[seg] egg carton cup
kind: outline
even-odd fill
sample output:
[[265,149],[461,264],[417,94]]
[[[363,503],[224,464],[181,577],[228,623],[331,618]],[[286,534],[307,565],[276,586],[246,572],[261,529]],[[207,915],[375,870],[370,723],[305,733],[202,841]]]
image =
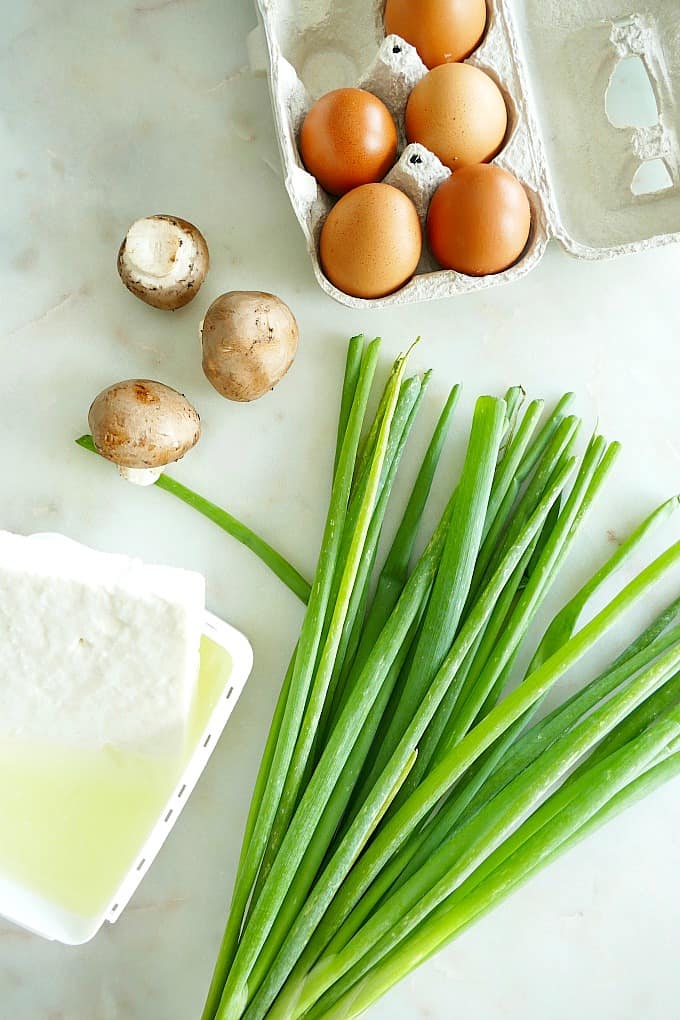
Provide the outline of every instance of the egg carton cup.
[[39,936],[68,945],[80,945],[91,940],[106,922],[113,924],[117,921],[154,861],[180,815],[209,760],[241,694],[252,669],[253,655],[250,644],[243,634],[211,613],[206,613],[203,634],[227,652],[231,660],[231,669],[217,703],[211,713],[204,729],[197,740],[188,762],[148,837],[140,847],[127,873],[107,905],[99,914],[85,917],[67,911],[0,875],[0,916]]
[[[597,260],[674,242],[680,238],[680,152],[676,126],[680,117],[680,17],[676,0],[647,0],[638,12],[634,0],[488,0],[488,25],[482,44],[466,61],[488,73],[503,91],[508,111],[508,128],[502,149],[493,162],[514,174],[526,189],[532,212],[531,233],[523,255],[512,267],[498,274],[478,278],[439,268],[425,243],[416,275],[396,293],[377,300],[356,299],[336,289],[323,274],[318,253],[321,228],[333,201],[303,167],[297,143],[302,120],[317,97],[337,87],[358,86],[378,95],[393,115],[399,132],[399,159],[384,180],[406,193],[414,202],[424,228],[431,195],[451,173],[427,148],[406,143],[403,114],[410,91],[427,72],[415,49],[398,36],[383,36],[384,0],[255,0],[260,24],[248,40],[252,68],[268,74],[286,189],[305,236],[317,280],[325,292],[341,303],[358,308],[400,305],[486,289],[521,278],[538,264],[553,237],[574,257]],[[607,114],[606,96],[619,63],[639,56],[648,75],[658,114],[656,122],[637,127],[614,127]],[[638,175],[649,163],[662,167],[662,186],[643,194],[635,193]]]

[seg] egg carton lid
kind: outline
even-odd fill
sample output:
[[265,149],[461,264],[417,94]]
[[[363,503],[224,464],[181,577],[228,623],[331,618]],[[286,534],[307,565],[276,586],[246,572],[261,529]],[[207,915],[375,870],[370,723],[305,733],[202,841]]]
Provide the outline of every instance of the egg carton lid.
[[[511,129],[505,147],[495,162],[519,174],[532,203],[533,235],[526,253],[517,265],[496,277],[471,278],[440,270],[426,251],[416,276],[405,288],[383,300],[367,301],[342,294],[322,275],[317,252],[319,225],[332,203],[300,163],[296,142],[297,130],[314,97],[331,88],[358,83],[376,93],[395,112],[424,71],[415,50],[393,36],[381,44],[383,0],[366,5],[362,25],[351,23],[352,0],[255,0],[260,24],[248,40],[252,70],[267,71],[286,186],[306,237],[318,280],[326,292],[347,305],[366,307],[417,300],[477,289],[521,276],[539,262],[551,236],[579,258],[602,259],[680,240],[680,148],[677,129],[680,94],[680,22],[676,0],[647,0],[642,11],[631,10],[631,0],[487,0],[495,28],[467,61],[500,76],[509,93],[511,124],[521,122],[521,132]],[[435,187],[449,173],[432,155],[408,145],[386,179],[411,195],[421,213]],[[634,127],[608,109],[608,93],[615,77],[633,68],[648,82],[646,102],[633,115]],[[289,57],[300,39],[301,18],[310,37],[303,81]],[[344,16],[349,35],[341,40],[336,33]],[[354,49],[350,60],[346,44],[350,35]]]
[[[545,167],[544,197],[547,218],[554,235],[570,253],[582,258],[603,258],[680,240],[680,150],[677,129],[680,98],[680,19],[676,0],[647,0],[638,14],[629,0],[586,0],[564,4],[557,0],[514,0],[501,6],[525,93],[538,166]],[[637,126],[625,125],[628,115],[608,111],[608,95],[616,77],[627,72],[639,75],[636,110],[630,112]],[[644,167],[656,163],[658,188],[644,194]]]

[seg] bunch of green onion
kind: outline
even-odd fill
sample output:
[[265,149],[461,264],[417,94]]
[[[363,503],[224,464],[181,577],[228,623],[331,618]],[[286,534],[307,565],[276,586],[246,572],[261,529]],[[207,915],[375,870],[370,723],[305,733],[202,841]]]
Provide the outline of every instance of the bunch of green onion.
[[667,607],[608,667],[546,716],[537,712],[546,694],[680,559],[680,541],[658,557],[585,624],[580,621],[591,599],[655,527],[674,513],[679,499],[672,498],[643,521],[552,621],[518,678],[518,658],[531,639],[530,628],[616,458],[619,447],[594,434],[580,456],[576,453],[581,421],[568,413],[570,394],[544,419],[542,401],[525,402],[521,388],[477,400],[462,469],[443,514],[420,557],[412,564],[414,546],[459,393],[455,387],[443,408],[389,552],[378,568],[378,545],[400,461],[430,378],[405,378],[407,355],[397,359],[371,422],[366,413],[378,361],[379,341],[350,340],[343,387],[332,492],[317,570],[311,587],[268,546],[259,547],[214,506],[208,516],[251,546],[308,603],[301,631],[282,686],[253,795],[227,922],[202,1020],[353,1018],[556,856],[624,807],[680,771],[680,598]]

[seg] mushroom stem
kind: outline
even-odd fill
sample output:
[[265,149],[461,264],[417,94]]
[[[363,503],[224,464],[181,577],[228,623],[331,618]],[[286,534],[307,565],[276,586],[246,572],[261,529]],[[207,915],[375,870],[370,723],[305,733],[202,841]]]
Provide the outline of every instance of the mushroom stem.
[[148,217],[133,224],[129,230],[126,239],[126,254],[130,269],[135,271],[140,281],[149,285],[149,276],[155,280],[167,277],[171,274],[180,278],[188,269],[191,261],[190,245],[186,244],[186,231],[182,230],[176,222],[159,217]]
[[130,468],[119,464],[118,469],[121,476],[128,481],[136,485],[143,486],[149,486],[154,484],[158,479],[162,472],[162,468]]

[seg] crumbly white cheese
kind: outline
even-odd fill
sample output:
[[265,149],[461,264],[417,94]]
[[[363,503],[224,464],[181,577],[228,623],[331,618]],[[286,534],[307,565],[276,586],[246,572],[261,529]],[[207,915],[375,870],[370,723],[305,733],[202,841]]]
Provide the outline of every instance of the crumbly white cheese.
[[0,739],[99,747],[105,744],[168,752],[181,748],[199,666],[199,649],[205,611],[205,589],[202,575],[172,567],[148,565],[129,557],[98,552],[58,535],[21,536],[0,531]]

